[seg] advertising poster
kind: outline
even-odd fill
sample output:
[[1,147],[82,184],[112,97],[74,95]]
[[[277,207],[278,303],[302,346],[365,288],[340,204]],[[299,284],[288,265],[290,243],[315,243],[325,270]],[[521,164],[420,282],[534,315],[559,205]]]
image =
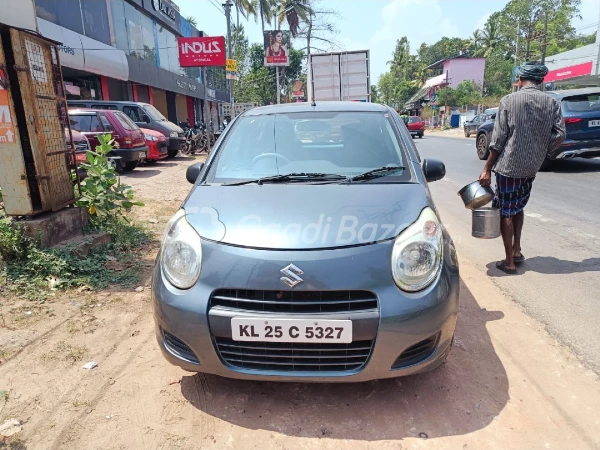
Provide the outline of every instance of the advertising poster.
[[225,39],[222,35],[215,37],[179,37],[178,42],[180,66],[183,67],[222,66],[226,66],[226,56]]
[[264,31],[264,38],[265,58],[264,62],[265,66],[289,66],[290,35],[289,31],[278,30]]
[[226,79],[236,80],[238,79],[237,72],[237,61],[233,59],[227,59],[226,66]]

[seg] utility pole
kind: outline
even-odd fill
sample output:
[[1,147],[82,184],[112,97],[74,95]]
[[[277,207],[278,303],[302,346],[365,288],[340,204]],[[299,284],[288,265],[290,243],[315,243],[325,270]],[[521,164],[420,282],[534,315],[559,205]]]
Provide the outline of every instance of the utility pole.
[[546,10],[544,13],[544,30],[542,47],[541,64],[545,64],[546,53],[547,43],[547,39],[548,19],[548,14]]
[[280,83],[279,70],[279,66],[276,66],[276,82],[277,100],[277,104],[280,104]]
[[[231,24],[231,8],[233,4],[231,0],[226,0],[226,2],[222,5],[225,10],[227,25],[227,58],[232,60],[232,47]],[[228,80],[229,89],[230,95],[230,101],[231,113],[233,117],[234,100],[233,87],[234,87],[233,80]]]
[[209,118],[210,112],[208,106],[208,90],[207,86],[208,82],[207,77],[207,71],[206,67],[202,67],[202,78],[204,89],[204,106],[203,111],[204,119],[204,123],[208,138],[208,143],[207,145],[210,151],[212,136],[212,131],[210,125],[210,116]]
[[[519,49],[520,29],[520,18],[518,18],[517,25],[516,47],[515,50],[515,61],[514,65],[516,68],[519,64]],[[517,91],[517,87],[513,86],[511,91],[516,92]]]
[[448,96],[447,98],[448,89],[449,77],[448,79],[449,72],[450,71],[446,70],[445,93],[445,102],[444,115],[444,119],[445,121],[448,114]]

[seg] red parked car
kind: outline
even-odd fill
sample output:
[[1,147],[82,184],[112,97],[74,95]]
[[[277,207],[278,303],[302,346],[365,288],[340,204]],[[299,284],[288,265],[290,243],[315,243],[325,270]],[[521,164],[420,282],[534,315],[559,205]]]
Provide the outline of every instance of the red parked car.
[[167,138],[161,133],[157,131],[145,128],[141,128],[141,131],[145,134],[146,144],[148,146],[149,150],[146,157],[146,163],[151,164],[155,163],[160,160],[167,158],[169,156],[168,153]]
[[421,118],[418,116],[409,116],[407,126],[410,133],[412,137],[417,136],[420,138],[423,138],[425,125]]
[[149,151],[144,134],[138,126],[126,115],[120,111],[110,110],[78,109],[69,109],[69,116],[72,129],[84,135],[88,140],[92,149],[99,145],[98,134],[111,133],[118,145],[109,155],[115,163],[117,172],[124,170],[134,170],[141,160],[145,159]]

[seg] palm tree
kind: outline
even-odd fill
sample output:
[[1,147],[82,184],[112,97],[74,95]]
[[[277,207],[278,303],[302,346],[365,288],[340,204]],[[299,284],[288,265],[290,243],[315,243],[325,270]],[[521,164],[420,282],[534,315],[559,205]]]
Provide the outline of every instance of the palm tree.
[[237,18],[236,16],[236,22],[238,29],[240,25],[240,14],[246,19],[250,16],[256,16],[255,3],[251,0],[233,0],[235,6]]
[[192,26],[197,27],[197,21],[195,17],[191,16],[188,16],[185,18]]
[[477,55],[479,50],[479,46],[482,40],[482,30],[478,29],[474,31],[470,40],[470,46],[473,55]]
[[483,56],[488,57],[495,49],[498,44],[499,40],[499,27],[500,29],[499,14],[494,12],[490,17],[486,23],[483,30],[481,32],[481,43],[484,49]]
[[309,23],[314,12],[312,8],[309,0],[279,0],[277,3],[276,13],[277,13],[278,24],[280,25],[285,21],[287,21],[292,37],[296,37],[298,33],[298,28],[301,20],[307,23]]
[[260,17],[262,27],[263,35],[265,30],[265,20],[268,24],[274,15],[275,5],[275,0],[253,0],[253,9],[259,13],[254,15],[256,18]]

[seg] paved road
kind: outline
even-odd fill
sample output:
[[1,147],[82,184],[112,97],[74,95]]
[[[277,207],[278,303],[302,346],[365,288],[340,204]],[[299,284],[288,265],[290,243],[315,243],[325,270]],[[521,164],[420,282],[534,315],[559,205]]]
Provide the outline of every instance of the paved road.
[[561,342],[568,345],[596,372],[600,372],[600,346],[598,342],[600,323],[600,159],[563,161],[553,171],[539,174],[535,181],[531,199],[527,208],[522,247],[527,260],[518,276],[507,276],[495,268],[494,262],[503,258],[502,239],[480,240],[471,237],[471,216],[456,193],[463,186],[476,179],[484,164],[476,156],[474,139],[447,138],[427,136],[415,142],[422,158],[440,159],[446,164],[447,174],[445,179],[429,185],[444,221],[457,244],[460,256],[471,260],[481,271],[481,277],[491,276],[504,293],[523,306],[528,313],[546,325],[549,332]]

